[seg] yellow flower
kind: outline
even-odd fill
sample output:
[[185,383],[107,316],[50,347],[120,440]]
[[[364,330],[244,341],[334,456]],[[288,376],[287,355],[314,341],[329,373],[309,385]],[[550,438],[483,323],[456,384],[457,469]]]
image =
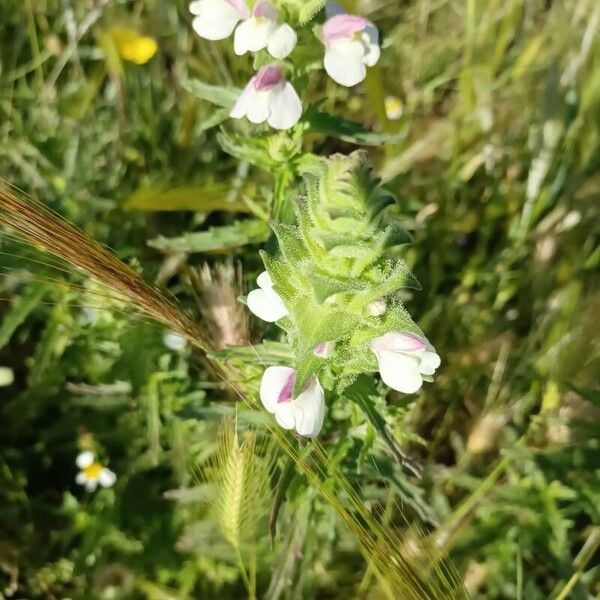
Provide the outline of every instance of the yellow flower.
[[136,31],[128,29],[113,29],[112,34],[119,56],[123,59],[134,63],[138,65],[142,65],[146,63],[156,54],[158,47],[156,41],[151,37],[139,35]]
[[397,120],[401,118],[403,110],[402,101],[398,97],[389,95],[385,99],[385,109],[388,120]]
[[92,492],[97,488],[98,484],[102,487],[112,487],[116,481],[116,477],[115,473],[111,471],[95,460],[94,455],[91,451],[84,451],[79,454],[76,459],[76,463],[80,470],[76,478],[76,483],[85,486],[86,490]]

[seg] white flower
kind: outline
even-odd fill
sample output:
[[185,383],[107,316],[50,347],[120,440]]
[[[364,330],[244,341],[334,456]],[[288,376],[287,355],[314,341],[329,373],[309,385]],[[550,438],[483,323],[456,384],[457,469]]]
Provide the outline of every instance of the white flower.
[[209,40],[218,40],[228,38],[235,29],[234,44],[234,50],[238,55],[242,55],[249,51],[256,52],[266,48],[274,58],[282,59],[288,56],[296,46],[297,36],[294,30],[288,25],[279,23],[279,12],[269,0],[258,1],[251,12],[246,0],[196,0],[190,4],[190,11],[196,16],[193,21],[193,26],[198,35]]
[[348,87],[353,86],[365,80],[367,66],[374,66],[380,58],[379,33],[373,23],[361,16],[351,15],[334,11],[333,16],[329,17],[323,26],[321,33],[321,37],[326,49],[324,63],[327,73],[339,84]]
[[187,346],[187,339],[173,331],[166,331],[163,336],[163,342],[166,347],[171,350],[176,352],[180,352],[184,350]]
[[281,68],[275,65],[262,67],[250,80],[238,99],[230,114],[232,118],[239,119],[245,117],[253,123],[258,124],[266,121],[275,129],[289,129],[298,122],[302,114],[302,104],[293,86],[286,81]]
[[102,466],[99,462],[95,461],[94,454],[90,451],[84,451],[79,454],[76,459],[76,464],[80,471],[76,477],[76,483],[85,487],[87,491],[95,491],[98,485],[105,488],[113,486],[116,481],[116,474],[107,468]]
[[278,24],[279,13],[270,1],[260,1],[255,5],[251,17],[244,20],[236,29],[234,39],[234,50],[236,54],[242,55],[249,51],[256,52],[266,48],[273,58],[282,59],[288,56],[296,46],[297,36],[295,32],[288,24]]
[[396,96],[388,95],[385,99],[385,107],[386,115],[389,120],[399,120],[403,113],[402,101]]
[[189,6],[190,12],[195,15],[192,25],[194,29],[200,37],[211,40],[219,40],[224,39],[230,36],[239,22],[250,17],[250,11],[245,0],[194,0]]
[[324,392],[319,382],[315,377],[311,379],[297,398],[292,397],[296,377],[296,373],[292,368],[280,366],[271,366],[264,372],[260,387],[260,397],[263,404],[268,411],[274,415],[279,425],[288,430],[295,429],[299,435],[312,438],[318,435],[322,427],[325,411]]
[[248,295],[247,300],[247,305],[250,311],[261,319],[268,322],[274,322],[288,315],[288,311],[282,299],[273,288],[273,283],[268,273],[264,271],[257,277],[257,281],[259,288],[251,291]]
[[414,393],[420,389],[423,383],[423,375],[432,376],[442,361],[433,348],[424,340],[412,334],[398,331],[392,331],[371,341],[370,347],[377,357],[381,378],[387,385],[393,389],[407,394]]

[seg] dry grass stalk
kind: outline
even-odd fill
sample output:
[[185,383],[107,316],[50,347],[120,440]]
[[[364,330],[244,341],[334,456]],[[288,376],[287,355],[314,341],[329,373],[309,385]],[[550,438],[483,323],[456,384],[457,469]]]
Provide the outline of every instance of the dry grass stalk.
[[213,344],[219,349],[223,349],[227,347],[247,345],[250,341],[248,313],[238,299],[242,292],[241,275],[240,268],[236,269],[232,262],[223,262],[211,266],[204,264],[201,268],[188,271],[190,283],[198,295],[201,314],[206,325]]
[[105,248],[41,203],[20,193],[5,182],[0,181],[0,225],[7,227],[30,244],[39,247],[93,278],[123,298],[151,318],[182,335],[204,353],[213,349],[208,337],[198,324],[185,314],[181,307],[167,298],[159,291],[143,280],[139,274],[125,264]]

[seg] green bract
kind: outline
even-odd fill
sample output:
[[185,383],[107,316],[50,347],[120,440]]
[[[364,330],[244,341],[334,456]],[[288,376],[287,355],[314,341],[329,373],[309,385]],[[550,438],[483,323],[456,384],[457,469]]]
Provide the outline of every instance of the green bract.
[[[335,155],[327,159],[317,159],[304,166],[304,193],[293,203],[298,225],[291,226],[276,221],[271,224],[279,242],[280,254],[276,257],[260,252],[275,289],[285,302],[290,315],[277,322],[287,333],[294,354],[293,365],[297,373],[295,393],[299,393],[310,377],[318,376],[324,385],[339,392],[348,386],[358,374],[377,371],[376,359],[369,346],[371,340],[389,331],[398,330],[423,335],[395,294],[402,287],[420,288],[404,262],[397,255],[397,247],[410,241],[409,235],[392,221],[386,208],[395,203],[394,197],[380,186],[380,180],[373,172],[366,153],[358,150],[349,156]],[[371,303],[384,299],[387,310],[377,316],[370,308]],[[315,354],[315,349],[329,341],[333,347],[326,357]]]

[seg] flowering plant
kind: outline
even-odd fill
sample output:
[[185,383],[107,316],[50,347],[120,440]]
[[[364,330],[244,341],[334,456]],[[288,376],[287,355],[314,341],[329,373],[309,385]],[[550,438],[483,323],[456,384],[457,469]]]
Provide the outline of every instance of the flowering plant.
[[[260,252],[266,269],[257,279],[258,288],[251,291],[246,300],[249,309],[263,320],[276,324],[286,335],[293,357],[289,366],[273,365],[265,371],[259,392],[263,404],[281,426],[312,438],[320,432],[324,418],[324,388],[339,395],[360,375],[379,372],[386,385],[400,392],[413,393],[432,377],[441,360],[398,299],[398,289],[420,286],[398,255],[399,247],[411,239],[396,223],[392,210],[396,199],[382,188],[364,151],[322,158],[302,152],[302,134],[307,125],[300,126],[286,137],[264,137],[266,144],[229,136],[227,150],[262,167],[272,164],[282,184],[273,196],[271,227],[279,246],[276,254]],[[190,4],[195,32],[207,39],[224,39],[234,33],[234,53],[258,52],[254,63],[259,67],[230,109],[230,117],[289,131],[303,119],[303,104],[294,84],[294,75],[313,67],[296,64],[293,53],[299,39],[321,46],[322,64],[327,74],[341,86],[355,86],[365,79],[368,67],[374,66],[380,58],[379,32],[372,22],[359,15],[347,14],[339,5],[328,4],[321,23],[315,25],[310,19],[324,3],[311,3],[312,13],[293,2],[272,3],[262,0],[251,5],[244,0],[199,0]],[[309,21],[313,37],[295,32],[288,20],[304,28]],[[289,57],[285,63],[270,61]]]

